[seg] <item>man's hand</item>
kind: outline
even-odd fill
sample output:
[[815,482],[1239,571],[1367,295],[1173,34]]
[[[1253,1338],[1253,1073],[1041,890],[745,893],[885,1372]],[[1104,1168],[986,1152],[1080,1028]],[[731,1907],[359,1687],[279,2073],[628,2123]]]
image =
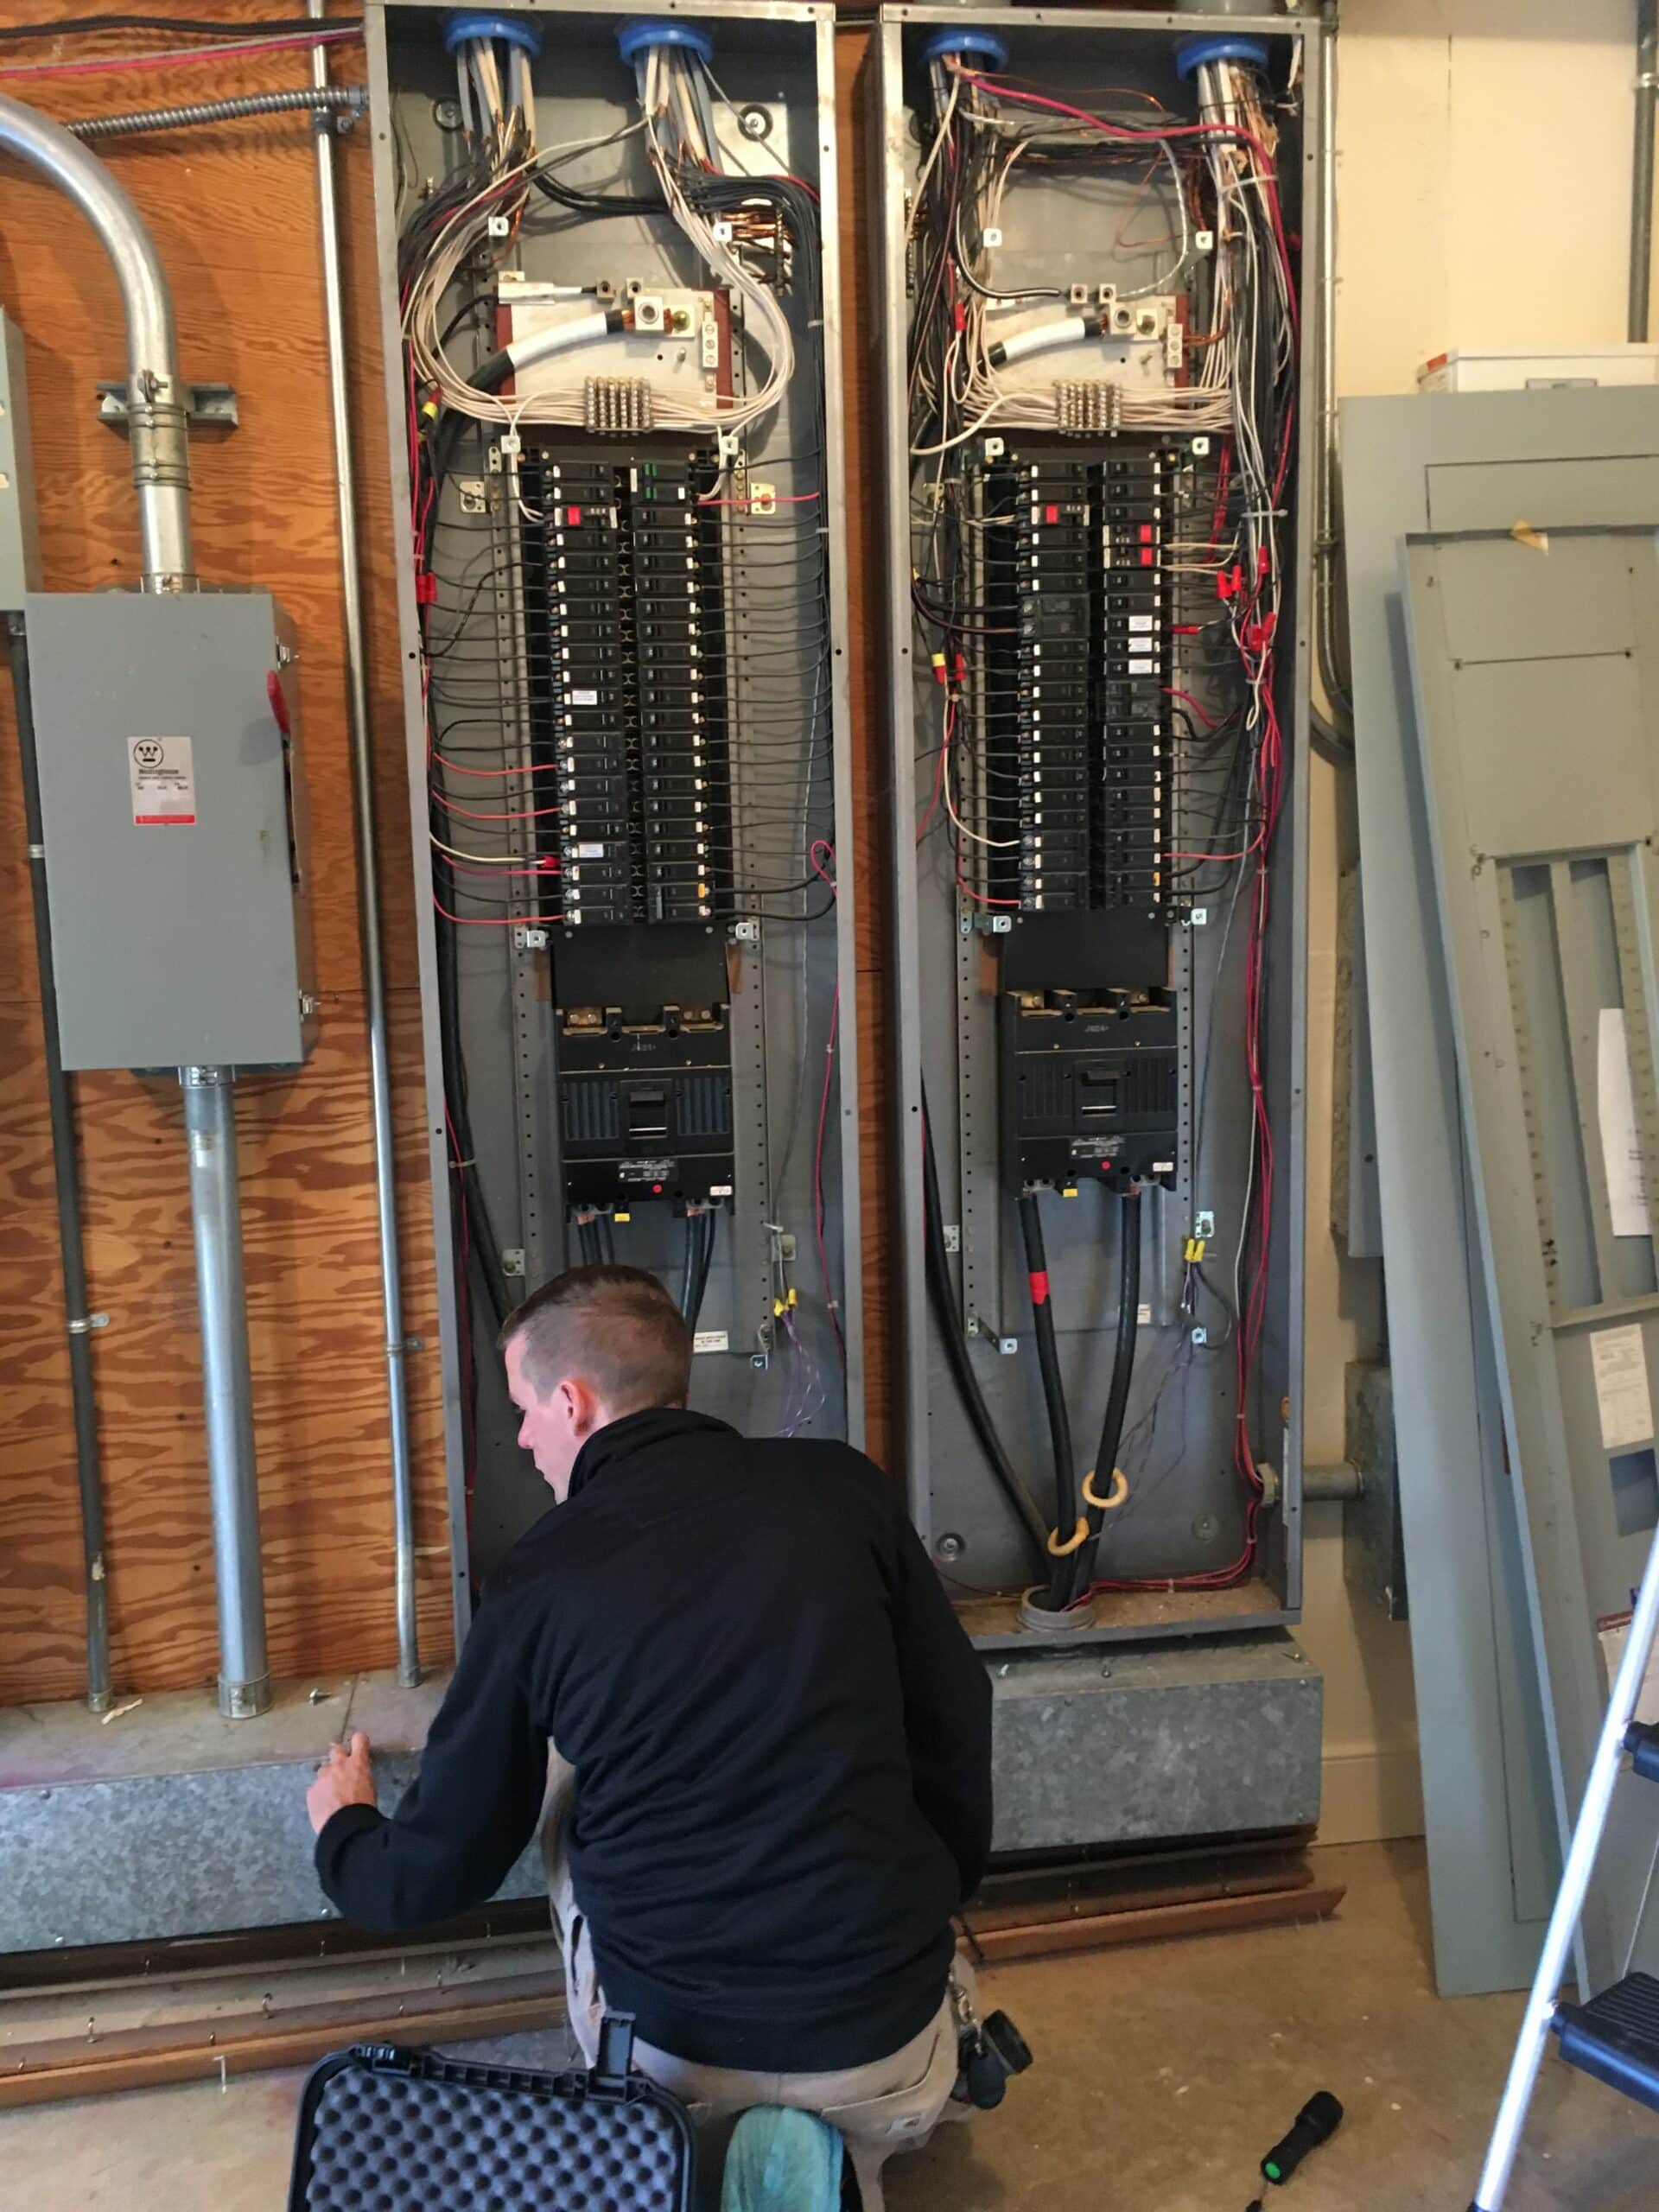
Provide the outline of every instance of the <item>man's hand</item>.
[[327,1762],[320,1769],[307,1794],[307,1806],[314,1832],[319,1834],[334,1813],[348,1805],[376,1805],[376,1795],[372,1770],[370,1741],[365,1732],[357,1730],[351,1737],[349,1747],[337,1743],[331,1745]]

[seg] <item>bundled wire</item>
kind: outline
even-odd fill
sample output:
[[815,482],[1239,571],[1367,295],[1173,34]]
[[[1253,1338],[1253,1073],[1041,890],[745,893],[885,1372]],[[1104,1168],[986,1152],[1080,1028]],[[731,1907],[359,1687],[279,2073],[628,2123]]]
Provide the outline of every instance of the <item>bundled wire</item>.
[[[521,398],[503,401],[493,390],[511,373],[545,362],[567,347],[630,328],[629,310],[618,309],[559,322],[492,356],[486,376],[464,371],[450,356],[442,333],[442,303],[460,271],[491,238],[493,220],[516,232],[532,189],[575,213],[601,214],[667,213],[713,275],[741,304],[746,342],[761,356],[765,372],[752,391],[722,396],[666,385],[653,394],[653,421],[658,427],[731,430],[760,421],[777,409],[795,371],[795,346],[779,285],[755,270],[735,239],[734,219],[746,208],[773,211],[774,251],[817,268],[818,229],[816,201],[809,188],[790,178],[723,176],[713,119],[714,88],[700,54],[679,46],[652,46],[635,62],[642,118],[621,131],[540,152],[536,146],[528,63],[524,64],[522,105],[485,78],[479,84],[486,121],[479,133],[481,175],[427,226],[421,257],[404,302],[404,327],[416,378],[459,414],[510,428],[535,423],[586,424],[588,405],[583,381],[562,385],[540,379]],[[556,174],[572,160],[642,132],[658,189],[648,193],[577,191]]]
[[695,1333],[705,1295],[716,1236],[718,1213],[711,1208],[688,1208],[685,1219],[686,1250],[680,1306],[681,1316],[689,1332]]

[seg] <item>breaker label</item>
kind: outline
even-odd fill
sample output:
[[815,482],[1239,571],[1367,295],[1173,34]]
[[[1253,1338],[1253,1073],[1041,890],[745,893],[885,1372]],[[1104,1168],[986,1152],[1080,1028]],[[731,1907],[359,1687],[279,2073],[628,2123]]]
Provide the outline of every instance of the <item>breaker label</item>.
[[193,742],[189,737],[134,736],[126,741],[133,823],[138,826],[185,826],[196,823]]
[[696,1331],[693,1341],[693,1350],[695,1354],[716,1353],[727,1353],[729,1349],[728,1332],[722,1330]]

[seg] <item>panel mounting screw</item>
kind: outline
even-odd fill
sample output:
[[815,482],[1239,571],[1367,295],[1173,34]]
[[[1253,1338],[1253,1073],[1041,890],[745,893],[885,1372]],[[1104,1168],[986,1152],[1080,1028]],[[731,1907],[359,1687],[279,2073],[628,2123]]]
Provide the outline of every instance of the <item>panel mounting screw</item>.
[[1011,1336],[998,1338],[996,1347],[999,1354],[1007,1357],[1017,1356],[1019,1349],[1019,1338]]
[[739,112],[738,122],[741,133],[750,141],[760,141],[769,137],[772,125],[772,119],[769,111],[759,103],[744,106]]
[[1190,1332],[1190,1340],[1194,1346],[1202,1347],[1208,1344],[1208,1332],[1205,1326],[1195,1326]]
[[966,1548],[963,1538],[955,1533],[945,1533],[939,1537],[935,1547],[937,1556],[944,1560],[954,1560],[961,1557]]
[[460,101],[453,97],[435,101],[433,105],[433,120],[437,128],[448,132],[462,129],[463,117]]

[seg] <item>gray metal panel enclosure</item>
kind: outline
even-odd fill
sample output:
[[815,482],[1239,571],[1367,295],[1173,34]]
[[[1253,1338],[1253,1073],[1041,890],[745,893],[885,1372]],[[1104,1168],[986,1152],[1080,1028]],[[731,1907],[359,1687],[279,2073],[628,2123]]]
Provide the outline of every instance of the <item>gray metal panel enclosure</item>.
[[[315,1033],[308,829],[290,626],[266,592],[170,594],[30,594],[26,601],[64,1065],[69,1068],[295,1064],[303,1060]],[[267,689],[279,680],[295,736],[288,741]],[[160,798],[146,798],[152,753]]]
[[[998,1425],[1027,1469],[1042,1464],[1043,1408],[1027,1344],[1030,1311],[1013,1208],[999,1178],[994,947],[1008,940],[960,926],[949,865],[918,857],[914,830],[935,771],[932,674],[913,634],[908,583],[914,569],[906,388],[908,200],[921,156],[916,117],[919,48],[935,31],[965,21],[949,7],[883,9],[874,54],[874,166],[881,181],[880,359],[885,405],[891,730],[899,780],[892,842],[898,1091],[893,1126],[903,1193],[897,1254],[903,1461],[918,1528],[971,1590],[1022,1580],[1019,1536],[959,1401],[927,1301],[922,1189],[924,1087],[934,1116],[946,1235],[976,1375]],[[1179,1308],[1182,1246],[1198,1214],[1214,1213],[1217,1243],[1230,1255],[1248,1191],[1246,1088],[1232,1082],[1240,1041],[1236,966],[1243,925],[1230,935],[1225,895],[1170,931],[1171,980],[1177,992],[1184,1090],[1181,1155],[1173,1190],[1153,1189],[1144,1205],[1141,1340],[1128,1424],[1137,1450],[1129,1506],[1113,1527],[1102,1573],[1131,1579],[1203,1573],[1238,1554],[1244,1507],[1234,1461],[1230,1354],[1189,1329]],[[1295,1618],[1300,1602],[1301,1341],[1306,611],[1310,550],[1306,511],[1312,408],[1303,408],[1279,676],[1288,785],[1276,837],[1267,963],[1268,1090],[1278,1160],[1266,1331],[1252,1397],[1258,1449],[1281,1477],[1278,1508],[1264,1512],[1255,1571],[1234,1591],[1171,1596],[1151,1614],[1105,1599],[1092,1638],[1179,1637]],[[1202,26],[1184,14],[988,10],[970,20],[1008,43],[1014,80],[1146,89],[1180,113],[1192,99],[1173,67],[1177,47]],[[1048,1209],[1048,1251],[1062,1370],[1079,1438],[1096,1433],[1109,1367],[1116,1228],[1086,1186],[1075,1204]],[[1114,275],[1112,230],[1093,200],[1067,199],[1063,181],[1026,181],[1001,209],[1027,283],[1054,285]],[[1297,200],[1301,267],[1315,267],[1319,207],[1310,183],[1318,136],[1318,20],[1255,18],[1228,28],[1303,48],[1306,105],[1286,130],[1281,175]],[[1208,1046],[1227,1071],[1208,1108],[1202,1188],[1189,1172]],[[969,1623],[988,1647],[1007,1641],[969,1606]]]
[[1643,391],[1597,391],[1349,399],[1342,406],[1345,538],[1355,687],[1365,949],[1396,1436],[1409,1586],[1438,1985],[1446,1995],[1520,1986],[1529,1980],[1554,1882],[1567,1811],[1538,1684],[1516,1499],[1504,1464],[1502,1414],[1463,1133],[1467,1110],[1458,1073],[1424,799],[1417,766],[1399,569],[1401,538],[1429,527],[1508,529],[1521,518],[1545,531],[1601,521],[1659,521],[1659,398]]
[[[842,442],[833,10],[761,0],[712,0],[679,17],[712,36],[723,90],[769,115],[768,162],[814,183],[821,199],[823,392],[822,508],[789,508],[793,470],[812,462],[819,440],[804,379],[757,439],[753,461],[776,486],[781,509],[819,517],[829,615],[828,723],[834,732],[833,776],[822,777],[823,834],[834,842],[836,896],[802,930],[768,919],[728,944],[736,1192],[710,1270],[705,1322],[711,1344],[694,1362],[692,1404],[761,1431],[785,1417],[787,1363],[771,1356],[772,1220],[796,1240],[804,1291],[816,1300],[823,1396],[812,1432],[863,1435],[861,1253],[858,1190],[856,919],[841,478]],[[561,933],[465,930],[460,966],[476,1153],[502,1245],[523,1252],[523,1288],[578,1257],[563,1196],[555,1021]],[[435,109],[454,92],[454,69],[441,42],[450,10],[441,0],[405,0],[367,10],[371,78],[378,117],[374,149],[415,879],[426,884],[431,845],[396,275],[400,162],[411,154],[424,173],[443,175],[448,155]],[[517,1449],[512,1411],[489,1362],[480,1361],[477,1487],[468,1518],[461,1411],[461,1331],[448,1269],[440,1277],[452,1567],[457,1623],[466,1627],[469,1584],[545,1505],[544,1493]],[[541,143],[563,144],[612,131],[631,118],[633,75],[617,57],[617,30],[639,11],[619,0],[521,11],[547,42],[535,90]],[[530,280],[694,283],[685,240],[657,218],[622,218],[597,226],[526,224],[516,264]],[[445,1131],[438,944],[432,906],[423,893],[413,920],[419,948],[427,1076],[429,1160],[439,1252],[454,1249],[454,1210]],[[488,513],[502,565],[474,603],[479,653],[505,658],[518,649],[521,616],[509,569],[514,516]],[[824,1316],[814,1252],[817,1123],[824,1096],[824,1235],[847,1349],[844,1389]],[[675,1276],[680,1247],[643,1205],[619,1239],[618,1256]],[[750,759],[739,802],[760,818],[771,801],[764,745]],[[758,645],[772,646],[762,599],[737,612]],[[635,141],[613,157],[637,185],[644,167]]]
[[[1408,537],[1403,569],[1421,752],[1488,1294],[1498,1332],[1499,1372],[1567,1802],[1580,1798],[1606,1703],[1608,1680],[1596,1619],[1627,1611],[1659,1513],[1650,1379],[1659,1344],[1659,1288],[1645,1192],[1659,1188],[1652,836],[1659,779],[1659,565],[1652,531],[1526,530]],[[1652,1852],[1651,1822],[1637,1807],[1629,1825],[1611,1832],[1582,1916],[1583,1969],[1592,1989],[1614,1979],[1630,1951]]]

